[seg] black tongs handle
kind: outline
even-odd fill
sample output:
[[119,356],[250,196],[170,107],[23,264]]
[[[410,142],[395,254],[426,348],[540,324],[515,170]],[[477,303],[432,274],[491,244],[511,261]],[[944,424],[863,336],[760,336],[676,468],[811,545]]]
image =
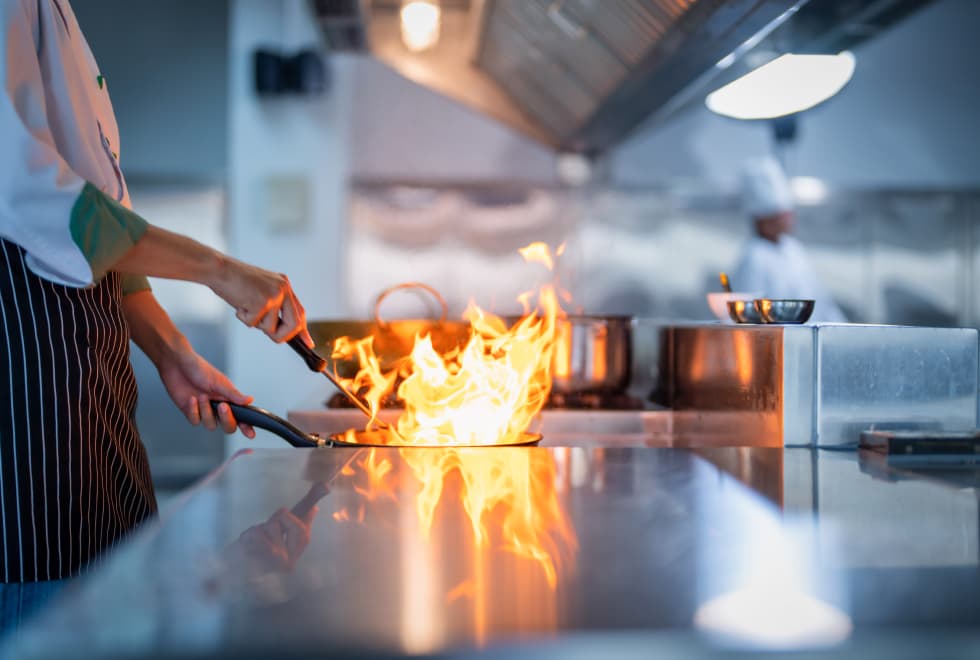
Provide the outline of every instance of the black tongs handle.
[[303,358],[309,369],[314,372],[325,372],[327,365],[327,360],[320,356],[311,348],[307,346],[300,335],[296,335],[287,342],[292,349]]

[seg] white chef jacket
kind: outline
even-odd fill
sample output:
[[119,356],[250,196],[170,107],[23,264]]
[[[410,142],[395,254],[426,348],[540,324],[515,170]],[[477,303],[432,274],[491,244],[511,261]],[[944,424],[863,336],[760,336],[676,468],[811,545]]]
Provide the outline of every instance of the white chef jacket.
[[803,245],[792,236],[782,235],[777,243],[755,236],[749,240],[744,249],[732,281],[739,291],[749,291],[758,293],[766,297],[786,299],[815,299],[814,311],[809,322],[845,322],[846,318],[821,283],[810,263]]
[[119,164],[119,134],[105,82],[67,0],[2,0],[0,19],[0,236],[24,248],[28,266],[34,273],[53,282],[76,287],[87,286],[100,279],[109,266],[137,242],[147,224],[130,210],[129,194]]

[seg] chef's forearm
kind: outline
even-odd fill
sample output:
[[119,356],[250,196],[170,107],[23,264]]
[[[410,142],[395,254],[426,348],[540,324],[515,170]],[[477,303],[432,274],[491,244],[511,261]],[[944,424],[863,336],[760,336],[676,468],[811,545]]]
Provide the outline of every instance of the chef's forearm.
[[185,236],[150,225],[134,246],[113,264],[113,269],[119,272],[196,282],[214,288],[224,274],[229,258],[217,251]]
[[145,290],[124,296],[122,305],[130,330],[131,338],[155,365],[159,368],[160,364],[167,356],[189,347],[187,340],[174,324],[167,313],[160,305],[151,291]]

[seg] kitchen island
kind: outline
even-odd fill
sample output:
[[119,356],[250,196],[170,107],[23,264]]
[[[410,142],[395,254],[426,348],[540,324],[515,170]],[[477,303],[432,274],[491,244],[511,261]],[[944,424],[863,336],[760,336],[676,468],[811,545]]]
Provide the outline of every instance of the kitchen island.
[[[566,657],[573,652],[608,657],[645,657],[659,651],[674,657],[714,655],[727,649],[816,649],[846,657],[980,657],[980,523],[976,470],[899,470],[852,451],[750,447],[695,449],[596,446],[488,449],[271,449],[240,452],[181,499],[160,521],[140,532],[22,632],[10,654],[15,657],[307,657],[332,651],[373,656],[477,653]],[[270,520],[282,508],[309,522],[309,537],[287,536]]]

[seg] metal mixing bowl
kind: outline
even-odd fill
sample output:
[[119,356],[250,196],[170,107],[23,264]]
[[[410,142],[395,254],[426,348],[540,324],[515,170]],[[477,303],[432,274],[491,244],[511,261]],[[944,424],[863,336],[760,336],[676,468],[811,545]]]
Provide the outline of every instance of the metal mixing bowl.
[[727,302],[728,312],[734,322],[742,324],[760,324],[765,322],[754,304],[753,300],[733,300]]
[[783,299],[756,299],[753,304],[764,322],[780,324],[803,324],[811,317],[814,308],[815,300]]

